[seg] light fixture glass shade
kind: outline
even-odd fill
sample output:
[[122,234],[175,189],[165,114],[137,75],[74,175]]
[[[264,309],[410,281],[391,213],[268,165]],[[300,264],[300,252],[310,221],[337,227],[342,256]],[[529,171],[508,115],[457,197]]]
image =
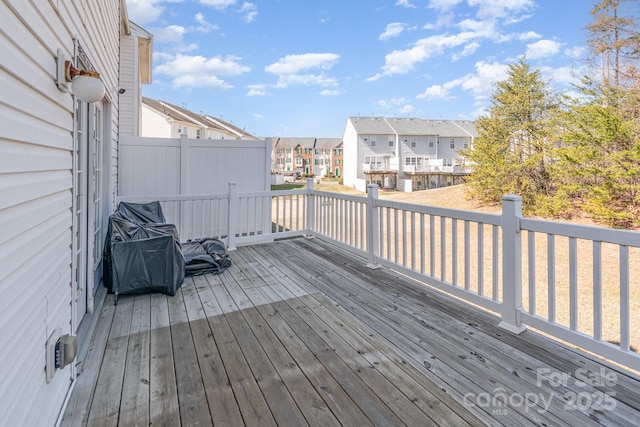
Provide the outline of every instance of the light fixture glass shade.
[[75,96],[88,103],[91,103],[99,101],[105,96],[106,90],[104,85],[100,79],[86,75],[78,75],[72,79],[71,89]]

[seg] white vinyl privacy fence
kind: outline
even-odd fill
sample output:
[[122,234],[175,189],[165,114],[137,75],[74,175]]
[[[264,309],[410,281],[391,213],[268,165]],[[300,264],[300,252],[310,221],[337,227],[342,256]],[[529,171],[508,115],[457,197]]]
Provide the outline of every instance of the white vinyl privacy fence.
[[501,215],[440,208],[392,201],[378,198],[377,185],[370,186],[368,197],[347,195],[313,190],[313,180],[309,179],[305,190],[240,192],[235,183],[229,183],[226,192],[206,195],[171,195],[144,198],[135,201],[161,200],[168,221],[178,224],[179,234],[190,238],[215,237],[226,240],[229,248],[249,244],[303,235],[329,240],[337,246],[363,255],[372,268],[384,266],[494,313],[499,318],[501,327],[517,334],[531,327],[564,341],[633,369],[640,371],[640,233],[559,222],[522,218],[520,196],[504,196]]
[[[160,200],[167,222],[178,225],[180,241],[185,241],[199,238],[228,236],[230,214],[233,212],[231,226],[245,233],[267,233],[271,226],[270,220],[271,203],[267,203],[268,196],[240,201],[237,206],[229,203],[228,193],[240,191],[248,193],[257,192],[264,193],[270,189],[271,141],[190,139],[184,135],[180,138],[123,137],[120,144],[119,179],[119,201],[143,202]],[[233,180],[234,185],[229,187],[229,179]]]
[[118,180],[118,194],[122,197],[147,197],[157,195],[185,195],[227,193],[229,180],[235,182],[237,190],[241,192],[266,191],[270,190],[271,140],[229,140],[189,139],[184,135],[180,138],[155,138],[122,136],[119,147]]

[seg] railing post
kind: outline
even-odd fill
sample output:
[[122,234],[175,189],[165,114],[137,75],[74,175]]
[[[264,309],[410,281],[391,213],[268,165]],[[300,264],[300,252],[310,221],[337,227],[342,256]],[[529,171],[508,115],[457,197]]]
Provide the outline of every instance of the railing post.
[[306,228],[307,232],[305,238],[312,238],[315,230],[315,196],[312,192],[314,189],[314,178],[306,178],[307,192],[307,200],[306,223]]
[[[180,154],[180,194],[185,195],[189,194],[189,187],[188,176],[189,166],[188,157],[189,159],[188,146],[189,141],[187,134],[182,134],[180,137],[180,146],[179,150]],[[193,236],[193,228],[191,222],[186,218],[190,218],[191,209],[187,208],[188,201],[184,200],[179,202],[180,206],[179,235],[186,240],[199,236]],[[187,225],[191,226],[187,231]]]
[[515,195],[505,195],[502,199],[502,215],[501,219],[502,237],[503,290],[502,305],[502,320],[498,326],[515,334],[519,334],[525,331],[526,327],[520,323],[519,311],[522,307],[522,238],[520,228],[520,221],[522,217],[522,197]]
[[367,188],[368,197],[367,199],[366,212],[367,230],[366,228],[367,245],[368,261],[367,266],[372,269],[377,269],[381,266],[376,262],[379,255],[379,231],[377,210],[376,203],[378,199],[378,184],[369,184]]
[[227,250],[236,250],[236,221],[238,213],[238,203],[236,183],[234,182],[228,182],[228,225]]

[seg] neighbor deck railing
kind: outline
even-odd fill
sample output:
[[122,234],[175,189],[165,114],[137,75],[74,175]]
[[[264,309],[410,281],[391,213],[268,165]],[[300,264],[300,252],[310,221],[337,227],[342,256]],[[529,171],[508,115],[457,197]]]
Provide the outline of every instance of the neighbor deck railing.
[[566,223],[522,218],[520,196],[504,196],[502,214],[481,213],[397,202],[378,198],[378,186],[369,185],[367,197],[314,190],[313,179],[308,179],[306,190],[237,193],[235,184],[230,183],[228,192],[223,194],[185,195],[144,198],[130,197],[121,200],[141,202],[160,200],[168,223],[176,224],[182,241],[213,236],[226,241],[229,249],[244,245],[304,235],[330,240],[336,245],[365,256],[371,268],[386,267],[494,313],[501,319],[500,326],[514,333],[525,331],[527,325],[562,340],[636,370],[640,370],[640,358],[634,346],[640,346],[640,276],[631,274],[631,266],[640,266],[640,233]]

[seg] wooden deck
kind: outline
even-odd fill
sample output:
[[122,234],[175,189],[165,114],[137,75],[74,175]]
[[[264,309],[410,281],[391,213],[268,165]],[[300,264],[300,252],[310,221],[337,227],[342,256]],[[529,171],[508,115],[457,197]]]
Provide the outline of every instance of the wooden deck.
[[[78,367],[80,373],[61,425],[179,426],[212,425],[350,426],[517,425],[638,425],[640,418],[640,383],[637,376],[628,375],[529,331],[517,337],[498,328],[496,318],[436,293],[387,269],[369,270],[363,260],[319,240],[298,239],[240,248],[232,253],[233,266],[223,274],[189,277],[175,297],[160,295],[121,296],[116,307],[108,294],[87,354]],[[591,384],[576,383],[576,377],[587,381]]]

